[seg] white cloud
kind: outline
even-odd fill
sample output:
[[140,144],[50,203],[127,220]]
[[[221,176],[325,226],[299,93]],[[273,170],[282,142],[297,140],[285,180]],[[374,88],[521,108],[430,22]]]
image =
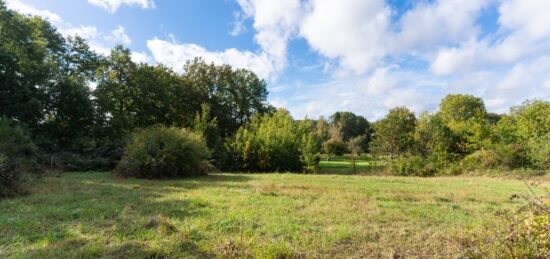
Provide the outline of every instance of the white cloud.
[[69,26],[66,26],[58,28],[61,33],[66,36],[79,36],[87,40],[90,47],[92,49],[103,55],[108,55],[112,47],[117,44],[130,44],[131,42],[130,38],[125,32],[125,27],[120,26],[108,32],[104,32],[100,31],[94,26],[83,26],[77,27]]
[[62,22],[62,18],[58,15],[48,10],[41,10],[32,6],[25,4],[18,0],[7,0],[6,3],[7,7],[10,9],[16,10],[22,13],[31,15],[40,16],[46,19],[55,24],[58,24]]
[[499,112],[506,112],[509,107],[518,105],[527,99],[550,99],[550,93],[548,88],[550,80],[550,56],[543,56],[533,60],[516,64],[504,74],[498,74],[496,82],[487,87],[483,96],[487,101],[487,105],[489,109]]
[[363,73],[379,64],[380,60],[388,53],[387,44],[389,35],[388,28],[390,24],[390,10],[385,4],[383,0],[350,0],[346,1],[316,0],[311,2],[307,13],[304,17],[300,27],[300,35],[309,43],[312,48],[328,58],[339,59],[343,67],[357,73]]
[[260,51],[244,51],[231,48],[219,51],[211,51],[199,45],[191,43],[177,43],[172,35],[170,41],[155,38],[148,40],[147,45],[155,60],[173,67],[177,71],[182,71],[185,61],[198,57],[202,57],[208,62],[213,62],[219,64],[229,64],[235,67],[249,69],[257,73],[259,77],[274,81],[287,65],[287,43],[294,33],[300,16],[301,5],[299,0],[280,0],[276,1],[264,0],[237,0],[243,11],[236,15],[237,20],[231,34],[235,35],[244,30],[244,19],[254,19],[253,25],[255,32],[255,41],[260,47]]
[[133,62],[140,63],[152,63],[153,61],[152,57],[150,57],[147,53],[143,52],[139,52],[133,51],[131,54],[131,58]]
[[141,9],[146,9],[155,8],[155,2],[152,0],[88,0],[89,3],[100,7],[110,12],[111,13],[115,13],[121,5],[136,6],[143,8]]
[[468,40],[476,36],[479,32],[479,27],[474,23],[481,10],[489,5],[490,0],[439,0],[434,3],[421,2],[414,8],[405,13],[399,22],[400,30],[394,42],[394,48],[397,53],[411,50],[416,51],[425,49],[442,44],[451,44]]
[[102,54],[106,55],[110,53],[110,49],[116,44],[131,44],[131,39],[125,32],[125,27],[120,26],[108,32],[100,31],[95,26],[85,25],[75,26],[68,22],[62,19],[59,15],[48,10],[42,10],[30,5],[24,3],[19,0],[9,0],[6,2],[8,8],[15,10],[24,14],[40,16],[50,21],[53,25],[57,27],[58,31],[65,36],[75,36],[77,35],[87,40],[90,48]]
[[241,51],[233,48],[218,52],[214,51],[209,51],[199,45],[193,44],[183,44],[172,41],[161,40],[156,38],[147,41],[147,45],[152,54],[155,61],[165,64],[172,67],[178,72],[182,72],[185,62],[196,57],[201,57],[208,62],[213,62],[217,64],[229,64],[234,67],[250,69],[256,73],[262,78],[269,78],[274,76],[275,66],[274,61],[265,53],[258,54],[247,51]]
[[437,74],[446,75],[456,73],[463,73],[490,66],[499,66],[512,64],[526,58],[534,58],[542,53],[550,51],[550,15],[550,1],[544,0],[530,0],[528,3],[520,0],[503,0],[498,8],[499,12],[499,16],[498,21],[500,26],[499,33],[505,36],[495,35],[491,35],[481,39],[471,39],[466,42],[462,42],[457,46],[444,48],[439,51],[433,60],[431,67],[432,71]]

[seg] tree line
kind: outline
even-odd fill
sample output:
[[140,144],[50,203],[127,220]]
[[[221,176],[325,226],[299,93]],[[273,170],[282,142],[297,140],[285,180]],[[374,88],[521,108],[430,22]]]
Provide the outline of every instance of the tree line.
[[[505,114],[488,113],[482,99],[469,95],[449,95],[442,100],[437,112],[416,115],[405,107],[392,108],[385,117],[373,122],[351,112],[337,112],[328,118],[295,120],[287,110],[274,108],[267,101],[267,83],[249,70],[208,63],[199,57],[186,62],[181,74],[161,64],[135,63],[131,58],[131,50],[120,45],[114,47],[108,56],[97,54],[81,37],[64,37],[48,22],[39,17],[25,16],[9,9],[0,0],[0,135],[2,143],[0,150],[0,167],[4,179],[15,179],[18,171],[30,171],[41,166],[71,170],[111,170],[122,160],[125,145],[132,141],[132,132],[151,127],[186,128],[198,135],[208,150],[207,162],[220,170],[265,172],[278,171],[317,172],[320,154],[336,155],[368,153],[375,158],[388,160],[394,172],[406,175],[434,175],[442,172],[455,173],[482,168],[522,168],[547,169],[550,161],[550,103],[542,100],[529,101]],[[171,133],[164,131],[163,136],[180,136],[188,133]],[[185,138],[196,140],[194,135]]]

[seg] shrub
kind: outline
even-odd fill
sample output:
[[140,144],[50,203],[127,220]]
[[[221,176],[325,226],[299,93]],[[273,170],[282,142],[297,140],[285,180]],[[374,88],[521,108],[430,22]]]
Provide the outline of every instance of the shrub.
[[317,161],[315,157],[315,140],[311,133],[311,129],[307,130],[300,127],[298,123],[290,116],[289,112],[283,109],[279,109],[272,115],[255,116],[250,123],[242,127],[238,130],[230,149],[234,152],[236,160],[242,170],[262,172],[285,171],[298,172],[315,168]]
[[441,168],[438,164],[434,162],[420,156],[405,156],[398,159],[394,160],[391,166],[394,173],[398,175],[407,176],[423,176],[423,177],[436,175]]
[[210,167],[207,160],[209,156],[209,152],[201,136],[186,129],[176,128],[169,128],[162,126],[156,126],[138,130],[132,134],[130,142],[126,146],[123,158],[115,170],[117,174],[124,177],[151,178],[181,177],[203,175],[207,173]]
[[27,174],[36,170],[37,166],[35,159],[35,155],[37,150],[34,144],[31,140],[28,133],[22,128],[14,124],[11,120],[4,118],[0,119],[0,198],[11,197],[25,192],[25,179]]
[[537,137],[531,138],[527,143],[527,151],[530,163],[534,167],[539,169],[543,169],[550,168],[550,133]]
[[347,145],[343,141],[335,139],[330,139],[323,144],[323,148],[326,153],[328,154],[340,156],[347,152]]
[[461,165],[463,166],[464,170],[470,171],[474,171],[478,169],[487,169],[496,168],[501,165],[501,160],[498,153],[493,150],[480,150],[468,155],[461,161]]
[[523,199],[528,203],[516,211],[498,211],[498,220],[489,222],[480,228],[473,231],[464,240],[466,256],[470,258],[550,258],[550,206],[547,204],[550,197],[534,196],[524,196],[514,195],[509,199]]
[[526,150],[522,146],[515,144],[508,145],[496,145],[489,149],[479,150],[465,157],[460,163],[464,171],[470,171],[490,169],[512,169],[522,167],[525,165],[528,160]]

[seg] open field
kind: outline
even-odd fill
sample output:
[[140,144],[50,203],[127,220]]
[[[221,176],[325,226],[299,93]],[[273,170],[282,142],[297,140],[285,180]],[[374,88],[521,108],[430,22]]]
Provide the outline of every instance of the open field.
[[[333,156],[329,159],[325,156],[322,157],[319,164],[320,169],[320,173],[329,174],[354,174],[353,164],[349,154],[342,156]],[[359,156],[355,158],[355,174],[374,174],[379,173],[384,171],[383,161],[374,161],[367,156]]]
[[42,178],[43,184],[37,184],[31,195],[0,202],[0,257],[40,258],[109,257],[244,257],[317,257],[460,256],[460,244],[458,239],[466,230],[494,217],[495,210],[518,207],[522,202],[508,200],[511,194],[528,192],[522,181],[508,179],[452,177],[428,178],[327,175],[271,174],[217,174],[205,177],[182,180],[143,180],[114,178],[108,173],[67,173],[57,177]]

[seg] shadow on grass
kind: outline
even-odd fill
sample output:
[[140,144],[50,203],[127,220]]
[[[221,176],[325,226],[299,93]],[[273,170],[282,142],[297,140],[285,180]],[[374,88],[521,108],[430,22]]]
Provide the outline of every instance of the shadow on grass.
[[[5,247],[0,256],[27,258],[64,258],[87,257],[128,258],[164,258],[173,253],[187,257],[213,257],[207,252],[196,245],[205,237],[182,224],[187,218],[200,217],[208,217],[210,203],[206,200],[188,197],[184,194],[192,189],[228,187],[250,180],[250,177],[242,175],[214,175],[178,180],[174,179],[162,180],[117,179],[106,173],[69,173],[62,178],[47,178],[35,194],[15,200],[10,203],[0,203],[0,236],[0,247]],[[162,242],[160,247],[147,244],[150,239]],[[177,191],[176,199],[163,199]],[[14,247],[8,244],[16,244],[20,247],[16,250],[9,251]],[[154,220],[160,222],[152,224]]]

